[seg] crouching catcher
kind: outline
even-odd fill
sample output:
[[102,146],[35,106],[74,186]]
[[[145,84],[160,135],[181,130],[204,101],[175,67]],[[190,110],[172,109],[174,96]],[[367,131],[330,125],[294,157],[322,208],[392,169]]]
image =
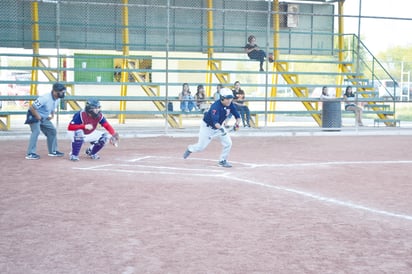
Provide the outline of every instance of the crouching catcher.
[[[99,159],[100,157],[97,153],[104,147],[106,143],[110,141],[113,145],[117,146],[119,139],[119,135],[108,122],[101,111],[101,106],[99,101],[95,99],[89,99],[86,103],[85,109],[75,113],[68,127],[69,134],[72,141],[72,149],[70,155],[70,161],[78,161],[80,151],[84,142],[88,142],[92,145],[86,149],[86,154],[93,160]],[[108,133],[96,130],[98,124],[99,124],[106,129]]]

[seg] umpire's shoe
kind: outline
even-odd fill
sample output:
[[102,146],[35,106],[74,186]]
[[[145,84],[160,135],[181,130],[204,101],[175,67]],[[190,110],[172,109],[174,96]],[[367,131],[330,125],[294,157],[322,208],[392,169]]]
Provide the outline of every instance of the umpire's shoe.
[[35,153],[31,153],[27,155],[26,156],[25,158],[29,160],[36,160],[40,159],[40,156]]
[[224,167],[229,168],[233,166],[228,162],[225,160],[221,160],[223,161],[219,161],[218,165],[222,167]]
[[183,155],[184,160],[185,159],[189,157],[192,152],[187,149],[186,150]]

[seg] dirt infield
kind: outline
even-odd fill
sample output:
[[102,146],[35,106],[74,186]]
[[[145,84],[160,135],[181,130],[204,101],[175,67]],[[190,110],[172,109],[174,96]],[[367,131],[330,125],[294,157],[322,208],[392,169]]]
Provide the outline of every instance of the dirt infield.
[[[195,142],[196,138],[162,137],[123,139],[119,147],[107,147],[102,151],[100,160],[94,161],[83,156],[79,162],[69,162],[68,157],[58,158],[47,157],[45,140],[39,141],[40,161],[24,160],[27,140],[0,141],[2,177],[1,182],[0,273],[410,273],[412,266],[412,164],[410,136],[376,136],[244,137],[234,136],[230,161],[235,167],[227,169],[216,166],[221,145],[215,140],[205,152],[193,154],[186,160],[182,160],[182,154],[188,144]],[[60,149],[67,153],[71,150],[68,140],[60,140]]]

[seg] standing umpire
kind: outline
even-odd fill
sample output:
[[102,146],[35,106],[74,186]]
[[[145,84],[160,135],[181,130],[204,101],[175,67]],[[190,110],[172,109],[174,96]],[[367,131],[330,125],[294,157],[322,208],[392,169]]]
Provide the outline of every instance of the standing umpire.
[[65,97],[66,87],[60,83],[55,83],[51,92],[37,98],[29,108],[25,124],[29,124],[31,130],[31,134],[27,151],[26,159],[31,160],[35,160],[40,159],[40,155],[36,154],[37,148],[37,141],[41,131],[47,138],[48,156],[62,157],[64,153],[58,151],[57,140],[57,132],[55,127],[51,121],[53,117],[61,98]]

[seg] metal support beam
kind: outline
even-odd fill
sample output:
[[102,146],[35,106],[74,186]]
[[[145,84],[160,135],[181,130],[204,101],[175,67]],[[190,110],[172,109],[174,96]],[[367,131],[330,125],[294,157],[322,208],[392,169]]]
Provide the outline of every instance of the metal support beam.
[[[343,78],[344,66],[343,61],[344,63],[344,35],[343,37],[344,30],[344,26],[343,7],[344,1],[340,1],[338,4],[338,57],[339,63],[338,68],[338,72],[340,76],[337,77],[337,85],[340,86],[342,85],[344,80]],[[340,98],[342,94],[342,90],[339,86],[336,90],[336,96]]]
[[[280,27],[279,20],[280,22],[279,9],[279,0],[274,0],[273,2],[273,6],[272,8],[274,13],[273,18],[273,27],[274,31],[273,42],[274,48],[273,57],[274,59],[273,68],[276,72],[277,68],[277,63],[279,59],[279,47],[280,31]],[[276,97],[277,95],[277,88],[278,87],[274,86],[271,89],[271,97]],[[275,73],[272,77],[272,83],[277,85],[278,81],[278,73]],[[274,110],[276,109],[276,102],[270,102],[270,104],[269,109],[273,111]],[[274,122],[275,118],[275,114],[270,114],[268,118],[269,122]]]
[[[129,30],[128,26],[129,22],[128,13],[128,0],[123,0],[123,55],[122,67],[121,78],[121,96],[127,96],[127,85],[123,84],[128,81],[128,73],[124,71],[128,67],[129,47]],[[125,122],[125,115],[120,113],[119,118],[119,124],[124,124]],[[126,101],[120,101],[120,110],[122,111],[126,110]]]
[[208,37],[207,41],[208,45],[208,56],[207,69],[208,71],[206,75],[206,83],[208,84],[206,87],[206,96],[210,96],[212,93],[210,84],[212,83],[212,79],[213,73],[212,74],[213,67],[213,63],[211,59],[213,58],[214,48],[214,43],[213,34],[214,36],[213,27],[213,0],[207,0],[207,21],[208,33],[207,37]]
[[31,76],[31,80],[32,82],[30,86],[30,95],[37,95],[37,86],[36,82],[38,81],[38,72],[37,68],[39,67],[39,42],[40,38],[39,31],[39,20],[38,5],[38,1],[33,1],[31,6],[32,8],[32,38],[33,42],[32,43],[33,49],[32,68],[36,68],[37,69],[32,69]]

